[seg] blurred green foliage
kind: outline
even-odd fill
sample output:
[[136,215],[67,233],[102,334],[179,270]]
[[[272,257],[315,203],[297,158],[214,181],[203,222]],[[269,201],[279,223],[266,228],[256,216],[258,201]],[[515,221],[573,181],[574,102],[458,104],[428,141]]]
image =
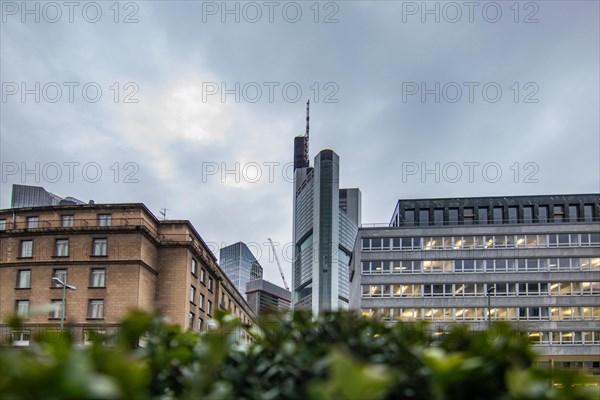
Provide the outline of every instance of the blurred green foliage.
[[[314,399],[479,399],[494,400],[521,399],[525,400],[548,399],[599,399],[598,388],[589,385],[589,378],[576,371],[545,370],[535,366],[535,356],[526,337],[505,324],[494,324],[489,331],[472,332],[463,326],[454,326],[446,334],[431,335],[422,323],[386,323],[347,312],[325,313],[315,320],[309,312],[299,311],[285,316],[262,316],[257,327],[246,327],[230,314],[218,313],[214,329],[201,335],[165,324],[158,316],[133,311],[123,322],[117,338],[97,337],[90,346],[76,345],[68,335],[50,338],[38,337],[28,348],[15,348],[7,345],[0,348],[0,399]],[[250,344],[240,339],[243,331],[254,338]],[[20,320],[11,320],[12,329],[20,329]]]

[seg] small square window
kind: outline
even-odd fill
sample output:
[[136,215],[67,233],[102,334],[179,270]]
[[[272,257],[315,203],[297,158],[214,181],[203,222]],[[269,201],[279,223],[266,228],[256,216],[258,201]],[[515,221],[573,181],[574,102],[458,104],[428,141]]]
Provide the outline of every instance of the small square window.
[[33,216],[31,217],[27,217],[27,228],[29,229],[33,229],[38,228],[39,224],[39,219],[37,216]]
[[195,303],[196,295],[196,288],[193,286],[191,286],[190,289],[190,299],[189,299],[191,303]]
[[19,270],[18,273],[17,284],[17,288],[31,288],[31,270]]
[[29,300],[17,300],[16,302],[16,306],[15,311],[17,315],[18,316],[27,319],[29,316]]
[[73,227],[74,225],[74,216],[72,215],[62,215],[61,218],[61,226],[64,227]]
[[62,303],[62,299],[53,299],[51,305],[52,303],[52,311],[50,311],[49,319],[60,319],[62,316],[62,308],[63,304]]
[[103,319],[104,317],[104,300],[98,299],[94,299],[96,300],[91,300],[89,301],[89,305],[88,318],[93,319]]
[[25,258],[31,258],[33,255],[33,241],[31,240],[24,240],[22,241],[21,242],[21,248],[20,257]]
[[67,239],[57,239],[55,245],[55,255],[58,257],[68,257],[69,255],[69,240]]
[[92,269],[91,276],[91,287],[105,287],[105,269],[101,268],[103,269]]
[[106,256],[107,254],[107,239],[105,238],[98,238],[100,239],[95,239],[93,240],[93,244],[92,255],[95,256]]
[[21,330],[19,331],[12,331],[11,334],[11,341],[13,346],[29,346],[30,342],[30,331],[28,330]]
[[105,227],[111,226],[111,214],[99,214],[98,217],[98,226]]

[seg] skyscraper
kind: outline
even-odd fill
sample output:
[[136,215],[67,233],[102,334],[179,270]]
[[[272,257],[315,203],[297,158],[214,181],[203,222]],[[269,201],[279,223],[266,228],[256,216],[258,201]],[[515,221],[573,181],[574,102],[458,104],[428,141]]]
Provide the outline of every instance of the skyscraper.
[[220,250],[220,256],[219,261],[221,267],[229,278],[234,284],[240,293],[244,294],[245,297],[247,282],[254,280],[263,278],[263,268],[244,242],[239,242],[232,245],[225,247]]
[[360,191],[356,189],[339,189],[339,156],[332,150],[323,150],[314,158],[314,168],[310,166],[308,152],[309,128],[309,117],[307,104],[307,118],[306,135],[294,138],[294,192],[293,235],[292,298],[293,307],[310,308],[315,314],[328,310],[347,309],[349,300],[349,268],[353,246],[360,223]]
[[47,191],[42,187],[26,185],[12,184],[11,208],[17,208],[34,207],[60,205],[64,205],[85,204],[81,201],[72,197],[62,198],[54,194]]

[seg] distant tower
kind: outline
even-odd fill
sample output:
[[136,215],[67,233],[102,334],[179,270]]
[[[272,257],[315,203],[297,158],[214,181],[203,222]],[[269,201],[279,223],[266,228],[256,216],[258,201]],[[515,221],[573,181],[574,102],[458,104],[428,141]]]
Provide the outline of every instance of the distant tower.
[[[323,150],[314,158],[314,168],[310,167],[308,150],[309,136],[309,105],[307,101],[306,134],[294,139],[294,183],[293,230],[292,303],[293,307],[308,308],[315,314],[329,310],[347,309],[349,301],[349,270],[350,260],[360,220],[360,190],[339,189],[339,157],[333,150]],[[352,198],[352,212],[348,214],[347,200],[349,193]],[[345,199],[344,205],[340,205],[340,195]]]

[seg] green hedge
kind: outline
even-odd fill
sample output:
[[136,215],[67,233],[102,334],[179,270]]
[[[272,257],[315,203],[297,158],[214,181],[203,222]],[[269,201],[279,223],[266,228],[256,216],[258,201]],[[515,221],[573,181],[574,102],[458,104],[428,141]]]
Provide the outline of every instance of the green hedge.
[[[488,332],[471,332],[461,325],[442,335],[431,335],[422,323],[405,323],[391,324],[345,312],[327,313],[314,320],[310,313],[298,312],[284,317],[268,316],[261,319],[258,327],[249,330],[229,314],[218,314],[216,327],[209,333],[201,335],[164,324],[159,317],[134,311],[125,321],[113,345],[103,345],[100,337],[89,347],[75,346],[67,335],[51,341],[40,338],[27,348],[1,347],[0,352],[0,398],[5,399],[197,399],[474,399],[599,399],[600,395],[589,379],[576,371],[552,371],[538,368],[527,337],[505,324],[494,324]],[[243,329],[255,339],[251,344],[239,340]],[[13,321],[13,329],[19,329],[19,321]],[[144,347],[137,347],[141,337]]]

